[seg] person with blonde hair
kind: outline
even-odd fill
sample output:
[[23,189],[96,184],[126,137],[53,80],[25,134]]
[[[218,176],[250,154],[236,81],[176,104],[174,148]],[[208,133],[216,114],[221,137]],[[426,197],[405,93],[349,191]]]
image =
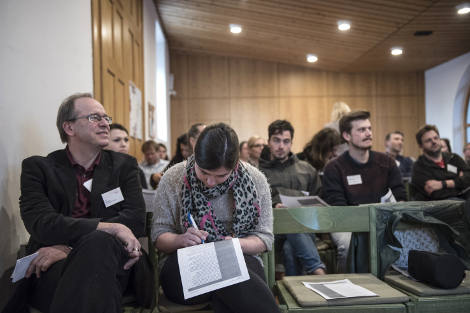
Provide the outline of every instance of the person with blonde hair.
[[[345,115],[352,111],[351,110],[350,107],[344,102],[340,101],[335,103],[334,103],[331,116],[331,122],[324,125],[324,128],[330,128],[334,129],[340,133],[339,124],[340,119]],[[344,143],[340,145],[339,149],[338,147],[337,155],[340,155],[349,149],[349,147],[347,143],[343,141]]]
[[248,163],[256,167],[257,169],[259,166],[259,161],[261,154],[262,151],[265,146],[265,142],[264,138],[261,137],[256,135],[254,135],[250,137],[248,141],[249,155]]

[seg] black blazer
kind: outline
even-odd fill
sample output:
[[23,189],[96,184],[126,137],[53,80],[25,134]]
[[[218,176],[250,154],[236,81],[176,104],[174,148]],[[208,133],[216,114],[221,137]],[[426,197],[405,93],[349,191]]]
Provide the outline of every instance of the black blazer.
[[[43,246],[62,245],[72,246],[84,235],[88,234],[96,229],[99,222],[121,223],[129,227],[137,238],[143,236],[145,232],[145,205],[139,180],[137,163],[135,158],[127,155],[107,150],[102,151],[100,163],[94,170],[91,197],[91,219],[85,219],[71,218],[70,216],[74,208],[77,186],[74,169],[67,157],[65,150],[58,150],[45,157],[35,156],[25,159],[22,164],[20,208],[22,218],[26,228],[31,235],[28,247],[32,253]],[[121,188],[124,200],[106,208],[101,194],[117,188]]]
[[[77,185],[74,168],[70,163],[64,150],[59,150],[51,153],[46,157],[35,156],[25,159],[22,164],[20,207],[21,216],[25,226],[31,237],[28,244],[28,255],[45,246],[60,245],[73,246],[81,237],[95,230],[99,222],[120,223],[129,227],[137,238],[145,236],[145,220],[146,210],[139,178],[137,161],[135,157],[103,149],[99,165],[94,170],[92,188],[90,196],[91,208],[91,218],[87,219],[70,217],[75,205]],[[152,292],[152,268],[148,255],[144,254],[134,266],[137,291],[137,300],[146,307],[151,300]],[[120,186],[124,200],[106,208],[101,195]]]

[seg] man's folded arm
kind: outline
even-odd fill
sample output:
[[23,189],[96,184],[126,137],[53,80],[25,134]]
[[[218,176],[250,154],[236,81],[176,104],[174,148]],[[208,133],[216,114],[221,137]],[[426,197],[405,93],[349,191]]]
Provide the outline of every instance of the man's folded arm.
[[454,154],[453,158],[455,158],[457,165],[457,171],[463,173],[463,175],[458,177],[459,178],[454,179],[455,187],[456,189],[460,189],[462,190],[467,188],[470,187],[470,166],[459,156]]

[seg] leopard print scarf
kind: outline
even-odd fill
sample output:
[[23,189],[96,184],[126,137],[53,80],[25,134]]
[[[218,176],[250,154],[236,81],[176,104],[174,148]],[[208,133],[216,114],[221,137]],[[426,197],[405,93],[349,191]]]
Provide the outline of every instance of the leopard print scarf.
[[[188,212],[190,212],[200,230],[206,230],[209,234],[207,242],[222,240],[227,236],[242,238],[248,236],[249,232],[254,230],[258,224],[258,220],[261,214],[257,192],[253,181],[248,171],[242,163],[238,162],[237,168],[233,170],[228,179],[224,182],[212,188],[205,186],[203,182],[198,179],[195,170],[195,165],[194,154],[188,160],[185,169],[182,189],[181,193],[182,199],[182,211],[180,223],[185,232],[190,225],[188,218]],[[211,202],[212,199],[225,194],[231,188],[233,188],[234,203],[233,212],[234,217],[232,229],[227,231],[214,214]]]

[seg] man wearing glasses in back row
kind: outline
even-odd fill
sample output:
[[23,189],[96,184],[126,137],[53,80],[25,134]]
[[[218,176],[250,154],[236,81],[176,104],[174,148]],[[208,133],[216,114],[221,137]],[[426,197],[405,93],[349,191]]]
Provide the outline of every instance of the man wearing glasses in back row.
[[28,306],[43,312],[121,312],[121,298],[127,287],[133,288],[138,303],[149,308],[152,298],[152,267],[137,238],[144,235],[145,223],[145,206],[138,174],[138,166],[135,158],[122,153],[101,149],[109,144],[109,129],[112,119],[108,117],[102,105],[89,94],[74,94],[63,101],[58,111],[57,126],[62,142],[67,144],[65,149],[53,152],[45,157],[35,156],[25,159],[22,164],[20,210],[24,224],[31,237],[28,244],[28,254],[39,253],[32,261],[26,273],[26,278],[21,280],[15,294],[2,312],[28,312]]

